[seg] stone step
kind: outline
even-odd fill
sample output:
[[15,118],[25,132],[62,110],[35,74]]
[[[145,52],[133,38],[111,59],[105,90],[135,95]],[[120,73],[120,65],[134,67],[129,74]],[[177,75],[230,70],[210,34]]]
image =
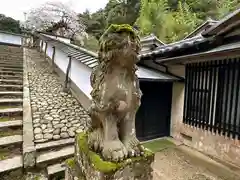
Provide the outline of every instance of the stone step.
[[4,88],[6,90],[4,91],[9,90],[14,90],[12,89],[16,90],[14,89],[20,90],[21,89],[22,90],[23,89],[23,85],[8,84],[7,84],[0,84],[0,90],[1,92]]
[[0,96],[3,95],[23,95],[23,92],[19,91],[0,91]]
[[23,75],[20,74],[12,75],[0,74],[0,79],[15,79],[13,80],[19,79],[23,79]]
[[12,66],[12,68],[6,67],[0,67],[0,70],[3,71],[18,71],[23,72],[23,68],[21,67],[17,67],[13,68]]
[[0,147],[3,146],[7,146],[9,145],[22,143],[22,139],[23,141],[22,136],[23,135],[12,135],[14,136],[10,136],[2,137],[0,139]]
[[36,148],[37,151],[45,150],[53,148],[55,148],[63,146],[70,145],[74,144],[75,139],[73,138],[68,138],[70,139],[65,139],[54,141],[52,141],[44,143],[40,143],[36,144],[35,148]]
[[11,68],[23,68],[23,64],[17,63],[12,63],[14,64],[0,62],[0,67]]
[[54,164],[47,167],[47,172],[48,176],[49,176],[53,175],[57,173],[64,172],[65,170],[65,163],[64,162],[62,163]]
[[0,104],[3,103],[19,103],[23,102],[23,99],[19,99],[7,98],[0,98]]
[[15,156],[15,157],[0,161],[0,173],[2,173],[8,171],[9,171],[23,167],[22,157],[20,154],[19,156]]
[[23,84],[23,80],[9,79],[0,79],[0,84]]
[[[19,63],[23,62],[23,60],[9,59],[4,59],[0,58],[0,62],[3,63],[7,63],[5,62],[10,63]],[[1,54],[0,52],[0,56],[1,58]]]
[[9,113],[14,113],[21,112],[24,110],[21,108],[7,108],[3,109],[0,109],[0,114]]
[[24,72],[14,71],[1,71],[0,69],[0,73],[1,75],[6,74],[6,75],[11,74],[18,74],[22,75],[23,73]]
[[62,159],[67,158],[74,155],[74,146],[68,146],[63,148],[62,148],[55,151],[50,151],[52,150],[39,154],[38,156],[37,154],[36,162],[39,163],[45,163],[49,161],[53,161]]
[[4,99],[8,99],[11,98],[9,99],[15,98],[13,99],[17,98],[21,98],[22,100],[23,96],[23,92],[17,91],[0,91],[0,100],[1,98]]
[[15,127],[22,126],[22,120],[11,120],[13,121],[0,122],[0,129],[3,128]]

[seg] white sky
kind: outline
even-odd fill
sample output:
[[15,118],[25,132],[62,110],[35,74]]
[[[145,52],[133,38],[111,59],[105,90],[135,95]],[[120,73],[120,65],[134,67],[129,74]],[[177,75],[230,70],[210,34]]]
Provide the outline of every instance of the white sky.
[[70,7],[75,11],[78,13],[85,11],[87,9],[91,11],[89,12],[93,12],[101,8],[105,7],[105,6],[108,1],[109,0],[0,0],[1,3],[0,8],[0,14],[4,14],[7,16],[9,16],[17,20],[24,20],[24,15],[23,13],[28,11],[32,8],[34,8],[46,2],[52,1],[51,2],[57,1],[58,2],[60,1],[64,3],[70,3],[71,5]]

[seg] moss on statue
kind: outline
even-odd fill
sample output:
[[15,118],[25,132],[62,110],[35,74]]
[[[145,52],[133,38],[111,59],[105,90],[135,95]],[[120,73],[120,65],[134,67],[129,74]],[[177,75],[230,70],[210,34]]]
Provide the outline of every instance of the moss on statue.
[[104,33],[100,39],[102,39],[107,35],[113,33],[120,33],[124,32],[129,33],[135,38],[139,37],[138,36],[134,29],[133,29],[131,25],[127,24],[120,24],[122,25],[115,24],[111,24],[108,28]]
[[143,160],[152,156],[154,156],[154,153],[151,151],[147,149],[145,149],[145,151],[143,155],[138,157],[134,157],[124,160],[121,162],[116,163],[114,162],[104,161],[99,154],[90,150],[88,146],[87,140],[88,136],[86,133],[81,133],[77,135],[78,144],[79,146],[79,150],[81,151],[88,156],[95,169],[101,172],[105,173],[109,173],[114,172],[131,163]]

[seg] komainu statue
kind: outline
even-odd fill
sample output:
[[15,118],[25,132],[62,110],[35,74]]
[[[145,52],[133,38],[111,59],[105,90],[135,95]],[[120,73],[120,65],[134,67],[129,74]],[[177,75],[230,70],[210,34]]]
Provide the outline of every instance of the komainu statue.
[[136,63],[138,62],[138,54],[140,50],[140,40],[136,33],[130,25],[111,25],[102,36],[100,39],[100,45],[98,65],[93,71],[91,75],[91,85],[93,89],[91,93],[92,99],[92,103],[89,112],[92,122],[92,127],[89,134],[88,143],[93,150],[100,153],[105,160],[112,161],[120,161],[127,157],[138,156],[142,154],[144,150],[136,137],[135,122],[135,115],[140,105],[141,95],[142,95],[139,86],[139,82],[135,73],[137,69]]

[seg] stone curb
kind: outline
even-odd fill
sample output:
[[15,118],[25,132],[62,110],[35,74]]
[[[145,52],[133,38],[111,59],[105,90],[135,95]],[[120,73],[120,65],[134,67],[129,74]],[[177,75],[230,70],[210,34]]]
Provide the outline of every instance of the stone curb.
[[31,167],[35,166],[36,162],[36,149],[34,145],[34,139],[32,121],[32,115],[30,101],[30,95],[28,78],[27,53],[27,49],[25,48],[23,48],[24,56],[24,60],[23,58],[24,64],[23,84],[23,164],[24,168]]

